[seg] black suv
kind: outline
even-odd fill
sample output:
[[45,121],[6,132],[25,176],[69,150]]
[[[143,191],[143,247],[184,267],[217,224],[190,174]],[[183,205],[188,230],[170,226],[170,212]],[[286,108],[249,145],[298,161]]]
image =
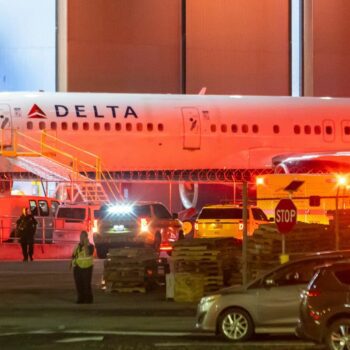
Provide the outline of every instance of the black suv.
[[339,349],[350,349],[350,260],[344,260],[319,267],[309,284],[307,290],[303,292],[300,307],[300,316],[296,332],[300,337],[313,340],[313,341],[325,343],[328,349],[334,350]]
[[162,203],[156,202],[139,202],[131,204],[121,203],[115,205],[107,204],[103,205],[98,212],[98,218],[97,231],[93,236],[98,258],[105,258],[109,248],[119,247],[128,244],[143,244],[152,245],[157,250],[162,250],[166,251],[171,250],[171,243],[183,237],[182,223],[178,219],[176,214],[171,215],[168,210]]

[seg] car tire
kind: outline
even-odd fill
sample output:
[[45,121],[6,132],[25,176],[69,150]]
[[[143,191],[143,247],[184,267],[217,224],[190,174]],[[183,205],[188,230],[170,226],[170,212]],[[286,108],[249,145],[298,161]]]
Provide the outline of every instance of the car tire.
[[[348,339],[350,339],[350,318],[344,318],[334,321],[328,328],[325,337],[325,342],[327,349],[332,350],[343,349],[349,348],[350,342]],[[344,346],[340,343],[344,341],[345,347]]]
[[254,325],[249,313],[242,309],[238,308],[230,308],[223,313],[219,318],[218,323],[218,331],[221,336],[226,340],[233,342],[245,341],[249,339],[253,336],[254,332]]

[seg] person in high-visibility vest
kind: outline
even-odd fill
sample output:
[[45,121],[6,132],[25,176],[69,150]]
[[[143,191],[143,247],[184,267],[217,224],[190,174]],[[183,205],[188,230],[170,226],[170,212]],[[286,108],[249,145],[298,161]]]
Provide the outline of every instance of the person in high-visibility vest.
[[93,267],[93,261],[94,245],[89,242],[88,235],[87,231],[82,231],[80,235],[80,241],[74,250],[72,255],[71,266],[73,268],[73,272],[77,293],[77,303],[82,304],[88,304],[93,303],[93,297],[91,284]]

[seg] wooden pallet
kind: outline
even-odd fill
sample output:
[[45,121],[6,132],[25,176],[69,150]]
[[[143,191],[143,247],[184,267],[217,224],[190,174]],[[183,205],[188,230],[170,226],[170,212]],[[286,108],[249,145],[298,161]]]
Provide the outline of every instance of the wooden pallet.
[[144,287],[114,287],[109,290],[106,291],[109,292],[126,293],[146,293],[146,288]]

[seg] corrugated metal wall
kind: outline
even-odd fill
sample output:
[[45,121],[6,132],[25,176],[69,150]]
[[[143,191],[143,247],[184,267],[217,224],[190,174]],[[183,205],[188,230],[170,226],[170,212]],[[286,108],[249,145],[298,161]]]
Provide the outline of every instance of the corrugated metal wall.
[[305,33],[305,94],[312,96],[350,96],[350,44],[349,40],[350,34],[349,16],[350,12],[350,0],[307,0],[305,4],[305,17],[307,20],[305,24],[306,28]]
[[[67,86],[69,91],[153,92],[168,93],[181,93],[181,0],[68,0],[68,58]],[[226,94],[290,95],[290,0],[187,0],[186,13],[187,38],[186,53],[186,93],[197,93],[203,86],[207,86],[207,93]],[[348,19],[350,4],[349,0],[305,0],[304,51],[304,90],[306,95],[350,96],[350,45],[348,41],[350,30]]]
[[281,95],[288,95],[290,78],[289,67],[289,0],[188,0],[187,7],[187,91],[195,93],[203,86],[207,86],[208,93],[221,94],[229,93],[236,94]]
[[[181,92],[181,0],[68,0],[68,90],[75,91],[157,92],[168,93]],[[288,0],[187,0],[186,16],[187,34],[187,82],[186,89],[188,93],[197,93],[205,85],[208,89],[208,93],[219,93],[285,95],[289,93],[289,17]]]
[[180,16],[180,8],[177,0],[68,0],[68,78],[68,91],[98,91],[121,92],[167,92],[172,93],[179,92],[180,86],[179,80],[180,58],[179,48],[180,36],[179,22]]

